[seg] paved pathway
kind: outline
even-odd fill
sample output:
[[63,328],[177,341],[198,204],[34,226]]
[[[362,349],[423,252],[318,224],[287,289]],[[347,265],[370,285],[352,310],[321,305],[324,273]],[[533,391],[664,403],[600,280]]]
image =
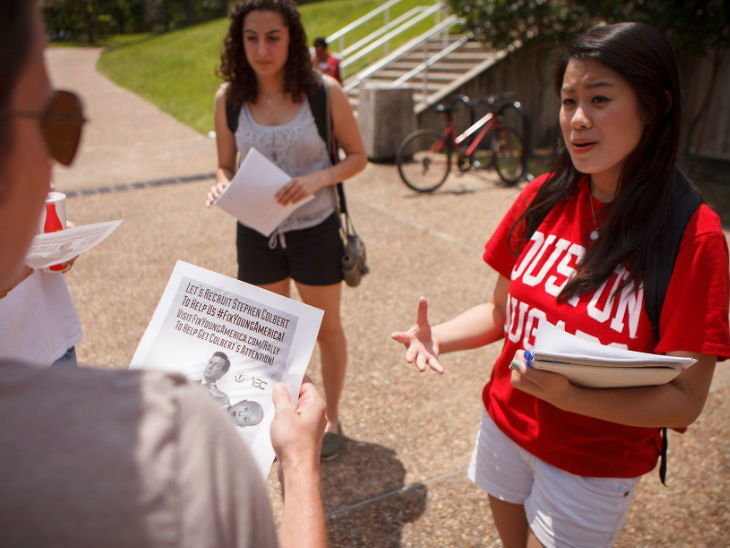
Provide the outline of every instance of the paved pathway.
[[[446,375],[418,374],[401,364],[401,349],[387,335],[413,323],[416,299],[424,293],[431,300],[433,321],[440,321],[486,297],[494,280],[480,260],[481,246],[519,190],[499,188],[489,176],[453,176],[438,194],[420,197],[404,188],[391,166],[369,165],[365,172],[348,183],[348,195],[356,225],[368,244],[372,272],[358,289],[344,289],[343,313],[351,356],[342,414],[345,433],[352,438],[341,458],[323,466],[323,485],[333,547],[490,547],[499,545],[484,494],[470,484],[464,474],[481,413],[480,393],[497,346],[445,357]],[[69,217],[81,224],[123,217],[126,221],[114,236],[79,261],[67,277],[84,326],[85,340],[77,347],[81,362],[127,366],[177,258],[230,275],[235,273],[234,224],[226,214],[202,206],[210,181],[202,181],[77,197],[68,201]],[[79,90],[84,95],[92,119],[79,160],[72,170],[59,170],[55,177],[60,190],[76,190],[211,172],[215,161],[213,142],[187,128],[138,97],[108,82],[94,71],[97,50],[49,50],[49,60],[56,85]],[[701,420],[685,436],[673,435],[668,489],[661,486],[653,472],[643,482],[618,546],[728,547],[730,488],[730,392],[724,371],[718,377]],[[281,513],[279,491],[272,476],[269,482],[275,513]],[[319,381],[318,367],[311,367],[315,382]]]

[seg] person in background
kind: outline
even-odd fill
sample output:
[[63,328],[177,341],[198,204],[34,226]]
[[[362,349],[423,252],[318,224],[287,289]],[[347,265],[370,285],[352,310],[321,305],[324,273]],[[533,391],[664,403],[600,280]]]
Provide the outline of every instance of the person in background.
[[[611,547],[624,523],[639,478],[655,468],[661,449],[662,427],[685,427],[697,419],[705,404],[716,363],[730,356],[728,250],[719,217],[704,204],[695,209],[684,230],[671,272],[658,323],[653,323],[644,305],[647,283],[656,287],[657,267],[684,197],[692,195],[692,188],[676,165],[681,115],[680,86],[675,56],[666,38],[653,27],[633,22],[596,27],[573,40],[557,69],[555,83],[560,99],[561,150],[555,170],[528,183],[485,246],[484,261],[498,273],[491,299],[431,328],[425,298],[419,302],[416,326],[392,336],[407,347],[405,360],[421,370],[444,371],[438,357],[447,352],[482,346],[503,338],[502,349],[482,394],[485,409],[468,474],[488,495],[493,518],[505,548],[550,546]],[[534,330],[543,319],[584,338],[637,351],[692,357],[697,362],[665,385],[632,388],[590,389],[573,385],[562,375],[527,367],[522,352],[534,348]]]
[[[242,0],[231,11],[229,30],[225,40],[219,73],[225,81],[216,94],[214,115],[218,162],[216,182],[210,190],[206,204],[210,206],[230,183],[242,158],[254,147],[292,178],[274,197],[280,205],[296,204],[306,198],[312,199],[298,207],[269,235],[264,235],[241,223],[237,223],[238,279],[284,296],[290,296],[292,279],[303,302],[325,311],[318,337],[328,422],[322,446],[322,460],[334,459],[344,445],[339,409],[347,362],[347,344],[340,313],[342,282],[341,261],[344,251],[337,208],[336,182],[347,180],[365,168],[367,158],[361,136],[346,94],[335,80],[327,76],[321,77],[313,70],[300,17],[293,0]],[[334,136],[346,157],[335,165],[331,164],[327,146],[320,136],[307,96],[319,90],[322,84],[327,87]],[[235,134],[228,124],[227,112],[228,106],[239,109]]]
[[[319,484],[319,451],[325,423],[325,404],[310,382],[304,383],[294,403],[283,384],[273,388],[275,415],[271,427],[272,444],[279,460],[285,496],[278,541],[265,486],[251,455],[225,413],[221,412],[201,386],[178,375],[149,371],[119,371],[72,367],[44,367],[0,358],[0,413],[4,420],[0,433],[0,542],[5,548],[36,546],[114,547],[148,546],[269,548],[274,547],[327,546]],[[72,163],[84,121],[80,99],[71,94],[72,103],[59,106],[59,94],[52,89],[44,63],[44,27],[35,1],[5,0],[0,5],[0,287],[14,288],[28,275],[24,261],[46,199],[54,160]]]
[[83,339],[81,326],[66,283],[63,276],[71,267],[71,262],[65,270],[57,272],[42,270],[28,270],[28,276],[14,287],[0,292],[0,358],[22,360],[43,366],[56,365],[77,365],[75,346]]
[[340,60],[328,50],[328,45],[325,37],[316,37],[313,42],[314,51],[312,57],[312,64],[318,71],[329,76],[342,83]]

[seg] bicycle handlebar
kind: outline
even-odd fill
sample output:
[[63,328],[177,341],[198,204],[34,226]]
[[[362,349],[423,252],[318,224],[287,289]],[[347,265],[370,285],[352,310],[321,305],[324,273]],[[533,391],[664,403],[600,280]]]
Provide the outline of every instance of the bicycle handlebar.
[[516,97],[516,92],[503,92],[490,95],[489,96],[480,98],[473,102],[478,103],[485,103],[489,105],[493,105],[504,102],[508,101]]
[[469,97],[465,95],[460,94],[453,97],[446,103],[439,104],[435,107],[437,112],[444,114],[451,121],[451,115],[456,109],[457,104],[461,103],[466,106],[469,112],[470,121],[473,123],[476,114],[474,106]]

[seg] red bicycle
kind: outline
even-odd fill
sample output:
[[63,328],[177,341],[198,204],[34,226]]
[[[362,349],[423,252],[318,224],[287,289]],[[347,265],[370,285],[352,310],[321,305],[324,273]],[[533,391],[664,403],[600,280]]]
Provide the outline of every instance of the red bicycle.
[[465,131],[457,136],[452,120],[455,107],[440,104],[435,109],[444,116],[446,126],[442,133],[432,129],[417,130],[406,136],[399,146],[395,157],[401,179],[411,189],[418,192],[433,192],[445,182],[455,161],[458,171],[465,172],[473,168],[489,169],[493,167],[504,182],[509,185],[515,185],[526,172],[526,151],[522,139],[517,131],[504,125],[501,114],[507,105],[511,105],[514,93],[492,95],[485,100],[491,108],[484,116],[474,122],[473,107],[465,98],[459,96],[454,100],[468,104],[473,122]]

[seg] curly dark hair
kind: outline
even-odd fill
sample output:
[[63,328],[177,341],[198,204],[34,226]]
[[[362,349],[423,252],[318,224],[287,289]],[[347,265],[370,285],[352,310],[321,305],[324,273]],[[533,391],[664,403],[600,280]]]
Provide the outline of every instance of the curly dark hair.
[[224,41],[220,67],[217,71],[218,76],[228,83],[227,97],[238,107],[247,101],[256,102],[258,95],[256,74],[246,58],[243,42],[243,23],[247,14],[257,10],[279,12],[289,32],[289,47],[284,79],[284,92],[289,93],[295,102],[301,101],[303,97],[316,89],[318,82],[313,71],[311,59],[307,44],[307,37],[295,4],[292,0],[241,0],[231,10],[229,31]]

